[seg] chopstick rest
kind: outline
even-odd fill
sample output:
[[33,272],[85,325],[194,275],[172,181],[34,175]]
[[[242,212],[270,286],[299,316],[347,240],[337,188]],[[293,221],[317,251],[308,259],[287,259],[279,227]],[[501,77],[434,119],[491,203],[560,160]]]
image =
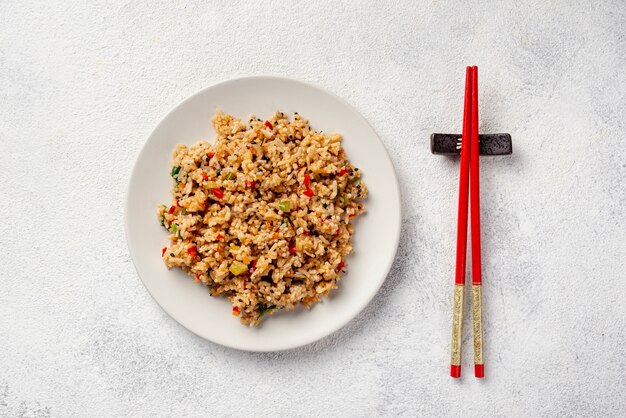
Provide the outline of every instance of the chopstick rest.
[[[482,156],[495,156],[508,155],[512,154],[512,142],[511,135],[507,133],[498,133],[494,134],[479,134],[479,154]],[[430,140],[430,148],[432,153],[438,155],[460,155],[461,134],[432,133]]]

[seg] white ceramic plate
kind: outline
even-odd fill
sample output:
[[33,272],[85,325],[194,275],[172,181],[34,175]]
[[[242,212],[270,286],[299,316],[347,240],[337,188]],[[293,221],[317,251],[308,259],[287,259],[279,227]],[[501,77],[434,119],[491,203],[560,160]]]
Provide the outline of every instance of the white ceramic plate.
[[[275,77],[251,77],[227,81],[202,90],[175,107],[156,128],[140,152],[131,176],[126,204],[126,230],[129,249],[137,271],[148,291],[165,311],[186,328],[205,339],[226,346],[249,351],[273,351],[293,348],[313,342],[334,332],[354,318],[376,294],[389,271],[398,245],[401,221],[399,188],[392,164],[382,143],[368,123],[355,109],[339,98],[314,86],[288,79]],[[340,133],[344,136],[343,145],[351,162],[362,170],[363,180],[370,190],[365,202],[366,213],[356,219],[353,238],[354,252],[347,259],[347,272],[329,297],[309,310],[300,308],[290,312],[279,312],[264,319],[258,329],[240,325],[225,297],[211,297],[208,290],[178,269],[167,270],[161,258],[161,248],[167,244],[167,233],[157,221],[156,208],[158,203],[169,204],[171,183],[170,171],[171,153],[177,143],[192,144],[201,139],[213,140],[215,133],[209,121],[217,107],[242,119],[253,113],[260,118],[267,118],[278,109],[292,116],[295,111],[309,119],[313,129]]]

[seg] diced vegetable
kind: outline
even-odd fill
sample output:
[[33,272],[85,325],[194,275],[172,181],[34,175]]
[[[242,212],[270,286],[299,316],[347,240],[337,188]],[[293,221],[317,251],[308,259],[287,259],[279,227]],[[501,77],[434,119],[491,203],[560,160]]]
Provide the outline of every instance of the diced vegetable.
[[162,257],[163,257],[167,249],[167,247],[163,247],[162,250]]
[[296,254],[297,250],[295,246],[291,246],[290,248],[289,246],[289,253],[292,255]]
[[175,233],[178,231],[178,224],[176,223],[172,223],[170,227],[171,231]]
[[181,168],[182,167],[176,166],[172,168],[171,172],[171,176],[174,177],[180,172]]
[[281,211],[286,212],[290,212],[290,201],[282,201],[280,202],[279,203],[279,207]]
[[168,211],[168,214],[174,214],[176,208],[175,206],[171,206]]
[[227,175],[225,179],[225,180],[229,180],[233,179],[234,175],[234,174],[231,170]]
[[214,157],[215,153],[211,153],[213,152],[209,153],[206,155],[210,158],[209,159]]
[[221,240],[224,239],[224,236],[220,234],[219,233],[216,237],[217,240]]
[[349,171],[349,170],[345,168],[344,168],[340,170],[338,174],[340,176],[342,176],[350,172]]
[[304,181],[303,183],[305,187],[309,188],[310,183],[310,179],[311,179],[309,174],[305,174],[304,177]]
[[234,316],[238,316],[240,313],[240,311],[238,307],[236,306],[234,306],[232,310]]
[[237,276],[246,272],[248,269],[247,265],[243,263],[238,261],[234,261],[231,265],[229,269],[231,273]]
[[267,313],[272,311],[272,310],[276,308],[276,306],[274,305],[269,305],[259,304],[259,309],[260,317],[261,317]]
[[306,189],[303,193],[305,196],[310,197],[314,196],[314,194],[313,190],[309,188],[310,189]]
[[202,176],[203,181],[208,181],[209,178],[207,173],[205,171],[204,173],[203,171]]
[[264,124],[264,125],[270,129],[273,129],[274,128],[272,124],[272,123],[267,120],[266,120]]
[[339,272],[344,268],[345,264],[342,260],[337,266],[336,271]]
[[216,198],[221,199],[223,196],[223,191],[221,189],[217,188],[212,188],[211,190],[215,197],[218,197]]
[[196,245],[191,245],[187,250],[187,251],[193,258],[197,257],[197,249]]
[[246,187],[250,188],[251,189],[255,187],[256,183],[255,181],[249,181],[251,182],[246,182]]
[[306,230],[302,233],[306,236],[310,236],[310,232]]

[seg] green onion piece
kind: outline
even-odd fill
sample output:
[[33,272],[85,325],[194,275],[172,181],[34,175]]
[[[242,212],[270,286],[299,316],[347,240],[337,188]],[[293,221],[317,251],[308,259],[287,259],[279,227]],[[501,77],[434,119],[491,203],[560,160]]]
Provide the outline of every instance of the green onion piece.
[[272,310],[276,308],[276,306],[274,305],[268,305],[268,306],[261,304],[259,304],[259,311],[260,315],[259,316],[261,317],[267,313],[272,311]]
[[290,201],[282,201],[280,202],[279,203],[279,209],[285,212],[290,212]]
[[238,261],[234,261],[229,268],[230,272],[236,276],[246,272],[248,270],[248,266],[245,264]]
[[183,215],[185,215],[187,212],[186,208],[182,208],[181,213]]
[[234,176],[233,172],[232,171],[228,173],[225,179],[227,180],[231,180]]
[[178,225],[176,223],[172,223],[170,227],[172,232],[176,233],[178,229]]
[[221,174],[222,170],[220,169],[219,168],[216,172],[216,175],[219,176]]
[[174,177],[180,172],[181,168],[182,167],[176,166],[174,167],[173,167],[171,172],[171,176]]

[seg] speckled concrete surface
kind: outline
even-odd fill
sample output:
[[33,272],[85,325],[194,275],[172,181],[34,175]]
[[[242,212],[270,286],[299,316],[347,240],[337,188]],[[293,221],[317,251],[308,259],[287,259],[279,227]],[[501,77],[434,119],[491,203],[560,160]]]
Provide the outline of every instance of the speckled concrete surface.
[[[465,12],[463,1],[381,2],[257,2],[93,2],[24,2],[1,0],[0,5],[0,184],[2,231],[0,267],[0,416],[396,416],[622,416],[626,407],[626,281],[626,146],[626,6],[623,1],[476,2]],[[128,177],[142,143],[170,108],[199,89],[230,77],[257,74],[287,75],[322,86],[347,99],[371,122],[390,152],[402,184],[404,224],[398,257],[381,292],[357,319],[333,336],[305,348],[277,354],[251,354],[225,349],[195,337],[168,317],[145,291],[130,261],[123,229],[123,207]],[[466,331],[464,379],[454,382],[448,375],[457,175],[457,161],[428,154],[429,133],[460,130],[464,68],[467,63],[480,65],[482,132],[507,131],[514,136],[514,156],[482,160],[485,324],[487,379],[477,382],[471,375],[471,335]]]

